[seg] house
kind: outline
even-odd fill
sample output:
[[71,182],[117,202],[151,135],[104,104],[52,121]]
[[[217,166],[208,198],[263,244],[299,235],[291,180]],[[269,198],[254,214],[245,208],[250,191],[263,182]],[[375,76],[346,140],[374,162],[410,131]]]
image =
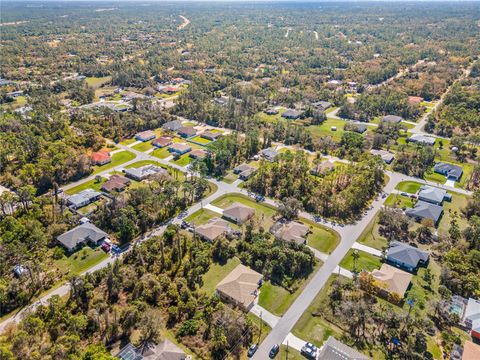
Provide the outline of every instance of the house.
[[278,154],[278,152],[273,148],[268,148],[260,151],[260,155],[265,159],[268,161],[273,162]]
[[241,264],[239,264],[236,268],[231,271],[223,280],[218,283],[216,290],[219,296],[223,299],[230,302],[244,310],[249,311],[254,304],[254,302],[259,292],[258,290],[262,283],[263,275]]
[[465,310],[463,321],[464,324],[467,329],[470,330],[472,338],[480,340],[480,300],[469,298]]
[[443,162],[439,162],[434,165],[434,172],[441,174],[447,177],[448,180],[459,181],[463,173],[463,169],[460,166],[448,163]]
[[357,133],[362,134],[367,131],[367,126],[363,124],[351,124],[350,128],[349,130]]
[[248,220],[255,214],[255,210],[250,207],[237,202],[235,202],[230,206],[223,211],[223,217],[236,223],[241,224]]
[[298,244],[306,244],[306,238],[310,231],[309,227],[305,225],[294,221],[286,223],[279,223],[274,224],[270,230],[277,240],[288,242],[294,242]]
[[303,113],[294,109],[287,109],[286,111],[282,113],[281,117],[282,117],[289,120],[295,120],[301,117]]
[[67,198],[67,203],[74,209],[78,209],[91,203],[97,200],[101,197],[101,193],[94,190],[90,188],[88,188],[76,194],[72,195]]
[[152,144],[154,147],[161,148],[168,146],[172,144],[172,138],[170,137],[160,137],[152,141]]
[[231,231],[231,229],[227,221],[223,220],[219,218],[212,218],[205,224],[201,225],[196,228],[196,232],[199,236],[208,241],[212,242],[216,240],[220,236]]
[[242,173],[242,172],[247,170],[254,169],[253,167],[247,164],[241,164],[233,169],[233,173],[238,175],[238,174]]
[[170,95],[175,93],[179,90],[175,87],[169,86],[159,86],[158,89],[159,92],[166,94],[170,94]]
[[334,170],[335,166],[334,163],[329,160],[325,160],[327,161],[323,161],[314,166],[314,168],[310,171],[312,175],[317,175],[315,176],[323,175],[329,172]]
[[180,136],[184,138],[188,138],[196,135],[197,132],[193,126],[183,126],[179,128],[177,132]]
[[382,122],[391,123],[400,123],[403,119],[402,117],[394,115],[387,115],[382,118]]
[[207,157],[208,153],[206,150],[202,149],[193,149],[189,154],[190,157],[194,159],[198,159],[201,160]]
[[116,174],[112,175],[111,175],[109,179],[103,184],[102,185],[101,189],[102,191],[110,193],[114,191],[120,192],[124,190],[129,185],[131,181],[127,178],[123,176]]
[[420,223],[424,219],[429,219],[433,220],[434,224],[437,225],[443,213],[443,209],[442,206],[437,205],[427,202],[420,200],[415,204],[413,208],[406,209],[405,214],[413,218]]
[[394,158],[394,154],[384,150],[377,150],[373,149],[369,151],[371,152],[370,153],[375,156],[380,156],[382,159],[386,164],[390,164],[393,162]]
[[187,153],[191,151],[193,149],[188,144],[184,143],[173,143],[168,147],[168,151],[175,154],[182,155]]
[[419,200],[428,202],[434,204],[438,205],[442,205],[444,200],[451,201],[451,196],[446,190],[431,186],[425,185],[420,188],[418,195]]
[[267,109],[263,111],[268,115],[276,115],[280,112],[277,109],[273,108],[267,108]]
[[480,359],[480,345],[475,344],[471,341],[467,340],[464,345],[463,349],[462,360],[476,360]]
[[134,138],[138,141],[145,142],[155,139],[156,136],[154,132],[150,130],[148,130],[136,134]]
[[98,245],[100,242],[108,237],[108,234],[101,230],[91,223],[87,222],[76,227],[62,234],[57,237],[57,241],[62,245],[69,251],[71,251],[88,242]]
[[318,360],[368,360],[369,358],[365,355],[352,348],[337,340],[334,337],[330,336],[324,343],[317,357]]
[[387,262],[395,266],[407,271],[412,272],[416,272],[419,266],[427,266],[429,259],[429,253],[414,247],[407,244],[396,241],[392,241],[389,248],[387,250],[386,258]]
[[200,135],[203,138],[213,141],[222,136],[222,133],[220,132],[216,132],[208,130],[204,132]]
[[92,153],[90,157],[91,157],[92,163],[99,166],[104,165],[111,162],[112,160],[111,156],[108,153],[99,151],[101,152],[96,152]]
[[404,298],[406,292],[410,286],[413,275],[388,264],[384,263],[381,268],[377,270],[373,270],[370,274],[374,280],[375,285],[378,290],[380,295],[387,297],[391,294],[396,294],[400,299]]
[[162,129],[170,131],[178,131],[182,125],[182,122],[179,120],[172,120],[174,121],[170,121],[162,125]]
[[137,348],[130,343],[128,343],[125,347],[124,346],[116,356],[116,357],[122,360],[185,360],[188,358],[186,354],[179,347],[169,340],[165,339],[157,345],[150,343],[145,346]]
[[433,137],[420,134],[414,134],[408,138],[407,141],[408,142],[416,143],[422,145],[434,146],[436,139]]
[[160,175],[167,175],[169,174],[167,170],[158,166],[154,165],[144,165],[144,166],[137,168],[129,168],[124,170],[126,177],[130,178],[137,181],[141,181],[150,177],[157,174]]
[[244,181],[248,180],[254,173],[256,170],[255,168],[251,168],[243,171],[239,174],[239,178]]
[[332,103],[325,101],[319,101],[314,103],[311,105],[317,109],[317,110],[324,111],[331,107],[332,105]]
[[408,101],[410,105],[417,105],[421,103],[424,99],[422,97],[414,96],[408,96]]

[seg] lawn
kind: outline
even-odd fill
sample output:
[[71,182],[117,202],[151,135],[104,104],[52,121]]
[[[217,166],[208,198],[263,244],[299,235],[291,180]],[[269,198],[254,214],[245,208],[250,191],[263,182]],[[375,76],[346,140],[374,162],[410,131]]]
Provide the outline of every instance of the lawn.
[[111,81],[111,76],[108,76],[104,77],[87,77],[85,80],[89,87],[91,87],[95,89],[100,87],[105,84]]
[[169,152],[167,147],[163,147],[165,148],[156,148],[152,153],[151,151],[150,155],[157,157],[161,159],[164,159],[169,157],[173,155]]
[[217,217],[221,217],[222,215],[207,209],[200,209],[192,214],[186,218],[185,219],[186,222],[192,223],[198,226],[206,223],[211,219]]
[[[313,125],[306,127],[311,133],[314,138],[320,138],[328,136],[331,136],[334,141],[340,141],[343,133],[344,133],[344,127],[347,121],[336,119],[328,119],[320,125]],[[336,131],[332,131],[330,127],[334,126],[338,129]]]
[[269,115],[264,112],[263,111],[256,114],[255,116],[259,119],[265,122],[274,123],[280,121],[286,121],[285,119],[280,116],[286,111],[286,108],[281,108],[279,109],[278,110],[278,114],[274,115]]
[[447,234],[450,227],[450,224],[455,212],[458,214],[458,224],[461,229],[465,229],[468,224],[467,220],[462,216],[461,211],[467,204],[468,200],[468,196],[451,192],[450,193],[452,196],[452,202],[444,201],[443,204],[443,208],[444,212],[438,226],[438,230],[440,234]]
[[[371,271],[380,268],[382,263],[380,258],[365,252],[358,250],[359,258],[357,259],[356,266],[358,273],[362,270]],[[350,271],[354,271],[354,260],[352,255],[355,250],[354,249],[350,249],[347,254],[340,263],[340,267],[344,268]]]
[[237,257],[229,259],[227,263],[222,265],[217,263],[211,263],[208,271],[202,276],[203,284],[200,289],[202,291],[209,295],[213,294],[218,283],[233,270],[236,266],[240,264],[240,260]]
[[152,145],[152,141],[149,141],[145,142],[141,142],[131,147],[134,149],[138,151],[145,152],[149,150],[153,147]]
[[175,164],[183,167],[189,164],[192,160],[188,153],[187,154],[181,155],[179,159],[175,160],[173,159],[169,161]]
[[281,345],[280,347],[280,351],[278,355],[278,359],[300,360],[305,360],[306,358],[298,351],[291,347],[289,347],[287,351],[287,345]]
[[443,184],[446,182],[446,178],[445,176],[434,172],[432,168],[431,170],[426,171],[424,174],[424,179],[430,181],[437,182],[435,183]]
[[91,188],[97,191],[100,191],[100,189],[103,183],[107,181],[107,179],[102,177],[100,182],[99,182],[95,179],[90,180],[81,184],[70,189],[64,192],[68,195],[72,195],[78,193],[83,190]]
[[384,203],[386,207],[387,206],[394,207],[403,209],[406,208],[412,208],[414,205],[414,200],[407,196],[405,196],[398,194],[390,194],[387,198]]
[[[258,344],[262,342],[267,336],[270,332],[271,331],[271,327],[264,321],[263,321],[258,317],[252,313],[248,312],[246,316],[252,323],[254,327],[253,329],[252,342],[252,343],[256,343]],[[242,357],[240,358],[243,359],[247,356],[246,355]],[[246,354],[247,350],[245,350]]]
[[113,154],[111,162],[107,164],[100,166],[95,166],[94,169],[93,174],[97,174],[98,173],[115,167],[120,165],[133,159],[137,156],[136,155],[128,151],[123,151]]
[[340,242],[340,236],[334,231],[313,222],[311,222],[303,218],[299,219],[307,225],[310,226],[311,232],[307,237],[307,244],[323,253],[327,254],[331,254]]
[[128,138],[130,139],[126,139],[120,142],[121,145],[127,146],[136,142],[137,141],[133,138]]
[[188,140],[202,145],[206,145],[212,142],[211,140],[203,138],[200,136],[198,135]]
[[396,187],[396,189],[402,192],[406,192],[412,194],[416,194],[422,185],[421,183],[410,181],[402,181],[404,182],[400,182]]
[[237,180],[238,179],[238,175],[234,174],[233,171],[228,171],[226,175],[222,178],[222,182],[223,181],[229,184],[230,184]]
[[87,246],[80,250],[68,256],[64,255],[61,259],[55,260],[54,264],[66,275],[77,275],[82,273],[91,267],[95,265],[108,257],[108,255],[98,247],[94,249]]
[[358,242],[376,249],[381,250],[386,247],[388,243],[387,239],[381,236],[378,232],[379,225],[378,220],[379,215],[377,214],[373,220],[369,223],[360,236],[357,241]]

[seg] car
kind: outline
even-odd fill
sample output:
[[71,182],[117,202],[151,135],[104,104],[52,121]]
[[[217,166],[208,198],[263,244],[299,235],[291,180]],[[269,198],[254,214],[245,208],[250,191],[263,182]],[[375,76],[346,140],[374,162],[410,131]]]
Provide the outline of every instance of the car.
[[405,196],[409,197],[407,196],[409,196],[408,193],[404,192],[401,192],[400,195]]
[[305,345],[305,347],[309,348],[316,352],[317,351],[317,347],[313,344],[308,342]]
[[248,350],[247,355],[248,357],[252,357],[258,349],[258,344],[252,344]]
[[316,351],[315,351],[308,347],[304,346],[303,346],[301,350],[301,355],[302,355],[308,359],[316,359],[316,355],[317,355]]
[[271,349],[269,353],[269,357],[273,359],[279,352],[279,350],[280,348],[278,344],[275,344]]
[[119,246],[118,248],[118,246],[114,244],[111,249],[112,249],[112,252],[117,253],[119,253],[121,250]]
[[108,253],[109,252],[111,248],[109,244],[108,243],[104,243],[101,245],[101,249]]

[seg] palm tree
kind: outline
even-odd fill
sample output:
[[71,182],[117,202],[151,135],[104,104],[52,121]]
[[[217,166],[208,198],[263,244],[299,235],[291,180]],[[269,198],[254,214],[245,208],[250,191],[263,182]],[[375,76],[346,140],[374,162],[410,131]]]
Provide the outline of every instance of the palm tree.
[[351,256],[352,256],[353,260],[353,272],[355,273],[359,272],[357,270],[357,260],[358,260],[360,256],[358,250],[354,250]]

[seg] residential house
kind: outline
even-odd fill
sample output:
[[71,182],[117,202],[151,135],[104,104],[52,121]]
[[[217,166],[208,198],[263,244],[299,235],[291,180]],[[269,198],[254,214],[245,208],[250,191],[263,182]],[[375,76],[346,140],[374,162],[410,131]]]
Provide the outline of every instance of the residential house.
[[382,122],[391,123],[400,123],[403,119],[402,117],[394,115],[387,115],[382,118]]
[[427,266],[429,259],[429,253],[407,244],[396,241],[392,241],[389,248],[387,249],[386,258],[387,262],[395,266],[407,271],[412,272],[416,272],[419,266]]
[[190,157],[194,159],[199,159],[201,160],[207,157],[208,153],[206,150],[202,149],[193,149],[189,154]]
[[463,173],[463,170],[461,166],[443,162],[439,162],[434,165],[434,171],[447,177],[448,180],[459,181]]
[[446,190],[431,186],[425,185],[420,188],[418,195],[419,200],[427,202],[438,205],[442,205],[443,201],[451,201],[451,196]]
[[324,111],[331,107],[332,105],[333,104],[327,101],[319,101],[314,103],[311,105],[317,109],[317,110]]
[[273,148],[268,148],[260,151],[260,155],[265,159],[268,161],[273,162],[278,154],[278,152]]
[[204,132],[200,135],[203,138],[213,141],[217,139],[221,136],[222,136],[222,133],[217,131],[212,131],[208,130]]
[[150,130],[148,130],[136,134],[134,138],[138,141],[145,142],[155,139],[156,136],[154,132]]
[[129,185],[131,181],[127,178],[123,176],[116,174],[114,174],[110,176],[110,178],[102,185],[101,189],[102,191],[110,193],[114,191],[119,192],[123,191]]
[[321,162],[314,166],[314,168],[310,171],[312,175],[314,175],[318,176],[326,174],[334,170],[335,166],[334,163],[329,160],[326,160]]
[[281,117],[282,117],[289,120],[295,120],[301,117],[303,113],[294,109],[287,109],[286,111],[282,113]]
[[420,223],[424,219],[429,219],[433,220],[434,224],[438,225],[439,222],[443,213],[443,209],[442,206],[419,200],[414,206],[413,208],[406,209],[405,214],[413,218]]
[[124,347],[120,351],[116,356],[118,358],[122,360],[185,360],[190,357],[185,354],[179,347],[169,340],[165,339],[157,345],[150,343],[144,346],[138,348],[129,343]]
[[252,167],[252,168],[242,171],[239,175],[239,179],[243,180],[244,181],[248,180],[254,173],[256,170],[256,169]]
[[245,311],[249,311],[252,307],[259,293],[259,287],[262,285],[263,275],[241,264],[240,264],[235,268],[216,286],[216,291],[221,298],[232,303]]
[[67,202],[69,206],[70,206],[74,209],[78,209],[98,200],[101,196],[101,193],[90,188],[88,188],[76,194],[72,195],[67,198]]
[[185,143],[173,143],[168,147],[168,151],[175,154],[182,155],[187,153],[191,151],[192,150],[191,146]]
[[108,237],[108,234],[101,230],[91,223],[87,222],[80,225],[62,234],[57,237],[57,241],[69,251],[72,251],[76,249],[80,246],[86,243],[92,243],[95,245],[99,245],[100,242]]
[[469,298],[465,310],[463,321],[465,327],[469,330],[472,337],[480,341],[480,300]]
[[433,137],[420,134],[414,134],[408,138],[407,141],[408,142],[416,143],[422,145],[434,146],[436,139]]
[[231,231],[231,229],[227,221],[223,220],[219,218],[212,218],[205,224],[198,226],[195,231],[201,237],[206,240],[211,242],[215,241],[218,237],[227,233]]
[[256,169],[251,166],[247,164],[241,164],[233,169],[233,173],[238,175],[244,171],[252,169]]
[[154,175],[167,175],[169,174],[167,170],[161,167],[151,164],[153,165],[145,165],[141,167],[137,168],[129,168],[124,170],[125,175],[129,178],[133,179],[137,181],[141,181],[146,179]]
[[111,156],[108,153],[99,151],[101,152],[95,152],[91,154],[91,159],[93,164],[99,166],[104,165],[111,162],[112,160]]
[[362,134],[367,131],[367,126],[363,124],[356,123],[352,123],[350,126],[350,129],[347,130],[355,132],[361,134]]
[[159,86],[158,89],[159,92],[164,94],[168,94],[170,95],[176,93],[178,90],[178,88],[170,86]]
[[178,131],[182,125],[182,122],[179,120],[172,120],[174,121],[170,121],[162,125],[162,129],[164,129],[170,131]]
[[268,115],[276,115],[280,112],[276,109],[274,108],[268,108],[264,110],[264,114],[265,113]]
[[230,206],[223,211],[223,217],[236,223],[241,224],[250,219],[255,213],[254,209],[241,203],[235,202]]
[[334,337],[330,336],[324,343],[317,357],[317,360],[367,360],[370,358],[365,355],[352,348],[337,340]]
[[422,97],[414,96],[408,96],[408,101],[410,105],[417,105],[421,103],[424,99]]
[[188,138],[196,135],[197,131],[196,130],[193,126],[181,126],[177,132],[180,136],[184,138]]
[[462,356],[461,360],[479,360],[480,358],[480,345],[475,344],[471,341],[467,340],[464,345],[463,350]]
[[172,138],[170,137],[166,137],[162,136],[152,141],[152,144],[154,147],[161,148],[168,146],[172,144]]
[[382,159],[386,164],[390,164],[393,162],[394,158],[394,154],[384,150],[377,150],[373,149],[369,151],[371,152],[370,153],[375,156],[380,156]]
[[298,244],[306,244],[307,236],[310,232],[310,228],[307,226],[298,222],[291,221],[287,223],[283,223],[279,222],[274,224],[270,230],[277,240],[288,242],[294,242]]
[[[373,270],[370,274],[374,280],[374,285],[377,287],[379,295],[387,298],[391,295],[394,294],[400,298],[398,299],[403,299],[407,290],[410,286],[413,275],[388,264],[384,263],[379,270]],[[362,272],[361,276],[364,276],[365,272]]]

